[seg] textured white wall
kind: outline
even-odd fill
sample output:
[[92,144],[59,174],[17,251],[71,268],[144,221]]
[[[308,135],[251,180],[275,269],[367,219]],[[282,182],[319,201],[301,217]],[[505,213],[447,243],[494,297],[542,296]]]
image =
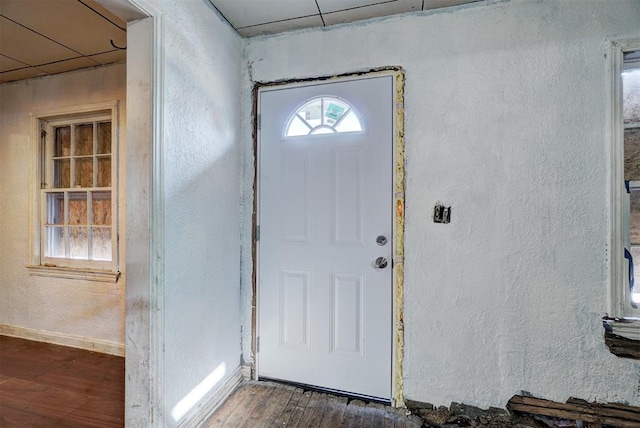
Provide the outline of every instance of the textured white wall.
[[[32,162],[30,112],[115,100],[120,100],[120,128],[119,140],[122,158],[126,154],[125,129],[125,65],[116,65],[107,67],[58,75],[21,82],[0,85],[0,194],[2,198],[0,205],[0,325],[31,329],[46,333],[80,337],[123,345],[125,328],[125,278],[121,277],[116,284],[33,276],[29,276],[25,266],[30,263],[29,214],[32,188],[30,183]],[[124,268],[124,250],[119,264]],[[124,217],[120,228],[124,232]],[[124,190],[124,182],[119,184]]]
[[153,1],[164,16],[164,90],[163,151],[164,211],[164,426],[176,426],[185,409],[192,408],[183,401],[180,409],[175,406],[213,372],[230,375],[240,364],[240,264],[239,197],[241,176],[239,157],[241,39],[216,13],[207,0]]
[[[407,398],[446,406],[452,401],[482,406],[504,406],[511,396],[524,390],[541,397],[564,401],[571,395],[590,400],[639,402],[640,368],[637,363],[615,357],[605,348],[600,317],[605,314],[607,290],[608,152],[606,142],[606,39],[640,37],[640,2],[636,0],[605,1],[517,0],[468,6],[336,27],[250,39],[245,44],[244,108],[243,255],[243,324],[249,327],[251,270],[250,235],[253,169],[251,138],[251,82],[330,75],[383,66],[402,66],[406,72],[406,250],[404,391]],[[431,222],[432,208],[436,200],[452,206],[452,221],[448,226]],[[251,358],[249,338],[244,335],[244,358]]]

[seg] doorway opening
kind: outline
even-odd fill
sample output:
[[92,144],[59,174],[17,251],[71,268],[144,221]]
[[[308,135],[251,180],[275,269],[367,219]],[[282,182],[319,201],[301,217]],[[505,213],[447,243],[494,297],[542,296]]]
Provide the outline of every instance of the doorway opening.
[[403,98],[404,76],[401,69],[391,68],[327,79],[258,84],[254,91],[256,114],[254,208],[253,373],[254,378],[272,378],[389,401],[396,406],[402,405],[402,369],[403,347],[404,177]]

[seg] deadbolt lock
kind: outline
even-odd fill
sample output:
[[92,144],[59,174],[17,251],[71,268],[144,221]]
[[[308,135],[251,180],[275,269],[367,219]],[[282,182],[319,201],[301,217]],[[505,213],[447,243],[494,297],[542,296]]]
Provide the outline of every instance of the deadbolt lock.
[[384,236],[383,235],[379,235],[376,239],[376,241],[377,245],[382,246],[384,246],[387,242],[387,238]]

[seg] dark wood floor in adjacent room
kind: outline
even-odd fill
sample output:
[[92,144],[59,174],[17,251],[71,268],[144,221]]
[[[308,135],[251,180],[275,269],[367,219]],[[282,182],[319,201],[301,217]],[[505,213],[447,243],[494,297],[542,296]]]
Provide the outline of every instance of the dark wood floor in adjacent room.
[[422,426],[422,421],[414,416],[408,417],[400,410],[374,402],[368,403],[356,399],[352,400],[319,392],[307,391],[287,385],[283,385],[270,382],[259,382],[251,381],[243,383],[201,427],[206,428],[223,427],[227,428],[244,427],[303,427],[352,428],[359,427],[418,428]]
[[66,347],[8,337],[0,335],[0,428],[25,427],[53,427],[57,428],[70,427],[124,427],[125,368],[124,358]]

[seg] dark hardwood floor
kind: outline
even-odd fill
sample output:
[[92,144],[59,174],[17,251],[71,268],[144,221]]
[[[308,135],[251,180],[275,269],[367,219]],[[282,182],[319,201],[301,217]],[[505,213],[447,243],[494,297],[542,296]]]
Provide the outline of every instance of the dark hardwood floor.
[[320,392],[306,391],[296,387],[269,382],[260,382],[250,381],[242,384],[201,427],[206,428],[222,427],[229,428],[245,427],[249,428],[258,427],[263,428],[288,426],[292,427],[363,428],[376,427],[385,428],[418,428],[422,426],[422,420],[414,416],[407,417],[402,410],[372,402],[368,403],[355,399],[353,400]]
[[66,347],[31,341],[4,336],[0,336],[0,428],[25,427],[54,427],[58,428],[71,427],[124,427],[124,393],[125,374],[124,358]]
[[[8,337],[0,335],[0,428],[51,428],[124,427],[124,358],[66,347]],[[328,427],[333,428],[372,427],[405,428],[422,426],[420,418],[405,416],[403,411],[379,404],[353,400],[319,392],[305,391],[296,387],[269,382],[248,381],[242,384],[220,408],[201,426],[206,428],[219,427]]]

